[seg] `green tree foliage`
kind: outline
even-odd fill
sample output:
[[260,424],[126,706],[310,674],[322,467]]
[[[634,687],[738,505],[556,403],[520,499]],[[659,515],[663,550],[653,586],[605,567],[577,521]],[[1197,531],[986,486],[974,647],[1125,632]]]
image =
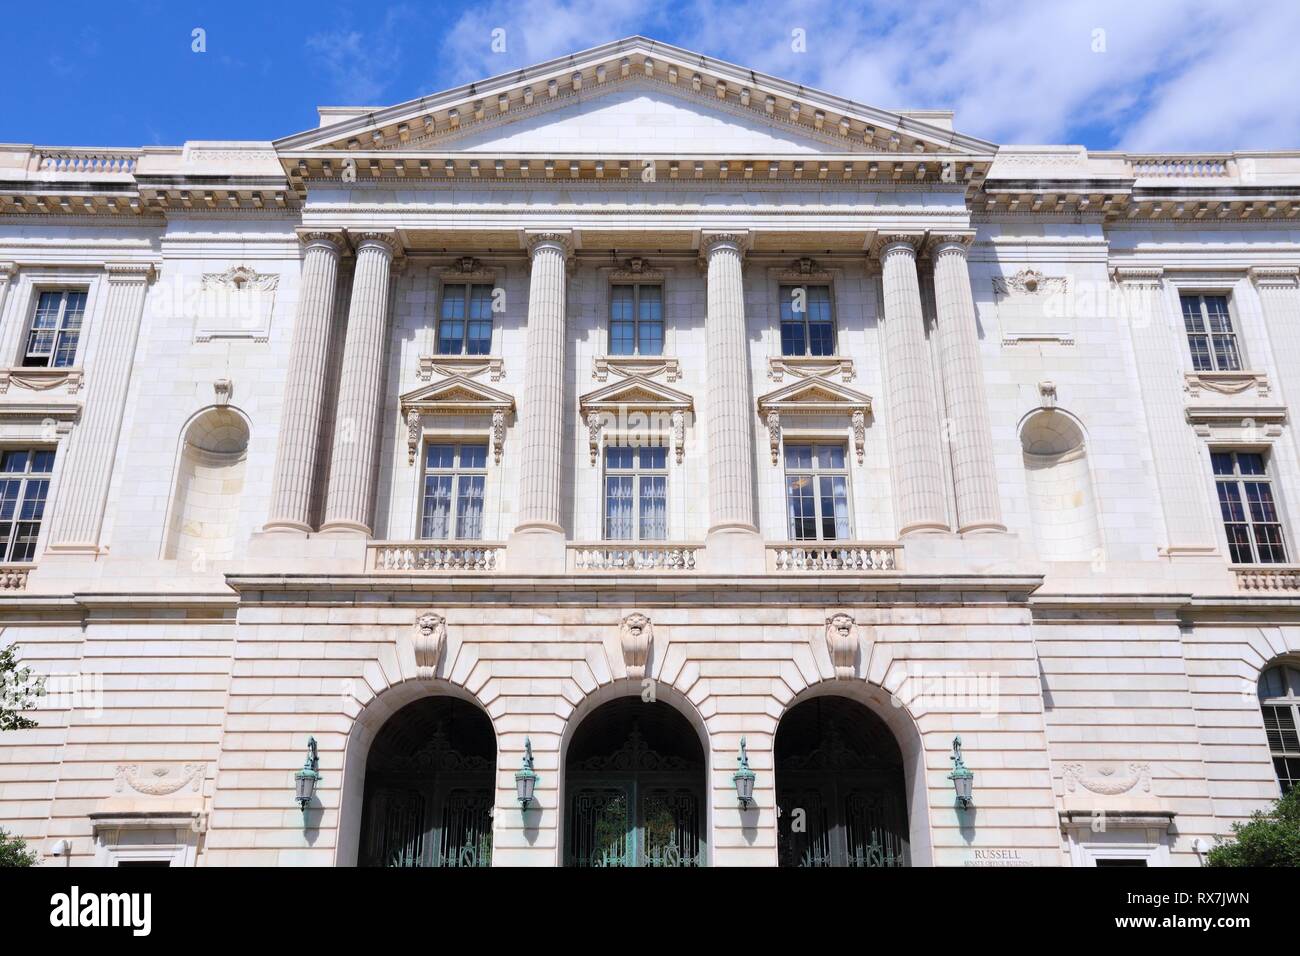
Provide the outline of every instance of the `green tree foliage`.
[[0,650],[0,731],[31,728],[38,726],[35,720],[22,716],[21,711],[33,709],[37,699],[45,693],[44,678],[33,676],[30,668],[20,667],[16,652],[17,645]]
[[9,867],[26,867],[35,866],[37,859],[37,855],[34,851],[28,850],[24,841],[19,837],[10,834],[0,827],[0,868]]
[[1257,810],[1247,822],[1233,824],[1233,837],[1213,848],[1208,855],[1207,865],[1216,867],[1300,867],[1300,787],[1295,787],[1266,813]]

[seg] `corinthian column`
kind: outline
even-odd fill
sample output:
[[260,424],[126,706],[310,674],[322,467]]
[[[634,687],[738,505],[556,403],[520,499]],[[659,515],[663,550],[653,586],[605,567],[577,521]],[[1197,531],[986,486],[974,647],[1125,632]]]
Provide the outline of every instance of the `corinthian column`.
[[884,355],[889,395],[889,428],[893,466],[895,503],[900,537],[923,531],[949,531],[935,394],[924,327],[916,264],[916,235],[885,235],[879,239],[877,252],[881,260],[884,306]]
[[763,551],[755,520],[753,491],[754,417],[750,395],[752,374],[748,354],[742,264],[744,236],[731,233],[705,234],[702,245],[707,264],[707,421],[710,524],[706,541],[710,571],[762,571]]
[[267,530],[310,531],[311,506],[327,380],[329,335],[334,311],[341,239],[336,233],[303,231],[299,237],[305,248],[290,362],[285,392]]
[[112,475],[148,283],[154,274],[151,264],[107,264],[107,304],[93,325],[95,340],[87,371],[87,392],[84,410],[70,435],[63,467],[59,500],[54,510],[50,550],[97,552],[108,489]]
[[530,235],[528,242],[531,266],[527,320],[527,353],[520,416],[522,442],[517,522],[507,558],[511,568],[563,571],[565,558],[564,530],[560,522],[562,479],[562,442],[564,423],[564,349],[566,314],[566,264],[571,244],[568,233],[547,232]]
[[974,237],[972,233],[942,234],[931,239],[930,254],[934,270],[939,358],[946,402],[952,471],[959,533],[1005,531],[1002,521],[990,431],[988,409],[976,330],[976,317],[967,262],[967,250]]
[[363,232],[354,235],[356,261],[346,330],[325,515],[321,531],[357,531],[370,535],[384,393],[385,355],[388,325],[390,276],[397,241],[389,232]]

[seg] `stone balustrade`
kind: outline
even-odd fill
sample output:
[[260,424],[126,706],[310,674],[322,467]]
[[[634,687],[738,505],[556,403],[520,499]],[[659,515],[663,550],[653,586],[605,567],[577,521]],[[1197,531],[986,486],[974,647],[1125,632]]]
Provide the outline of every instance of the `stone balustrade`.
[[1218,158],[1178,157],[1163,157],[1159,158],[1133,160],[1130,165],[1135,178],[1202,178],[1225,177],[1229,175],[1228,161]]
[[376,541],[367,546],[367,571],[418,571],[453,572],[495,571],[501,568],[505,544],[496,542],[476,542],[470,543],[415,541]]
[[30,569],[30,565],[0,565],[0,592],[26,590],[28,576]]
[[767,569],[769,573],[835,572],[896,571],[900,569],[902,549],[897,543],[863,542],[810,542],[806,544],[784,543],[767,545]]
[[141,151],[128,149],[119,150],[101,149],[37,148],[33,155],[37,168],[44,172],[87,174],[133,174]]
[[582,543],[569,545],[567,567],[571,573],[594,571],[692,571],[697,569],[697,556],[704,546],[698,543],[647,543],[602,542],[589,544]]
[[1238,566],[1233,569],[1235,573],[1239,590],[1252,592],[1265,591],[1292,591],[1300,589],[1300,565],[1277,565],[1273,566]]

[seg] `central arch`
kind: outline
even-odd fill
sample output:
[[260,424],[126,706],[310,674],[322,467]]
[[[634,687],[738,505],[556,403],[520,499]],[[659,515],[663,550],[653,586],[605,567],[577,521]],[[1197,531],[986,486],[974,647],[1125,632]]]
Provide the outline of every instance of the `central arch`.
[[705,749],[693,723],[673,706],[660,700],[648,701],[639,696],[619,696],[596,705],[577,724],[565,749],[563,863],[568,866],[669,867],[706,865],[708,822]]
[[791,707],[781,718],[774,741],[774,761],[778,822],[778,865],[792,867],[900,867],[912,864],[904,752],[888,724],[866,705],[849,697],[823,693],[809,697]]
[[360,866],[397,867],[442,867],[487,866],[491,865],[495,784],[496,742],[492,722],[479,707],[456,696],[430,695],[405,704],[385,721],[370,744],[365,766],[358,860]]

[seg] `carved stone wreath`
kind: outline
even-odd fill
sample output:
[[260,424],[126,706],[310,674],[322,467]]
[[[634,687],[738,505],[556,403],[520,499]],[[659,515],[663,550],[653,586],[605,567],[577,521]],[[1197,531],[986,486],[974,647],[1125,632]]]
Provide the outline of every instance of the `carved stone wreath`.
[[1096,776],[1088,776],[1082,763],[1065,764],[1063,768],[1063,780],[1067,792],[1076,792],[1079,787],[1099,795],[1113,796],[1123,794],[1139,788],[1144,793],[1151,793],[1150,764],[1133,762],[1127,765],[1127,775],[1117,776],[1115,766],[1099,766]]
[[118,765],[115,771],[116,791],[121,792],[127,787],[139,793],[154,796],[166,796],[177,792],[189,785],[193,792],[199,792],[206,772],[206,763],[186,763],[178,776],[172,776],[172,768],[160,766],[154,767],[147,776],[141,775],[140,764]]

